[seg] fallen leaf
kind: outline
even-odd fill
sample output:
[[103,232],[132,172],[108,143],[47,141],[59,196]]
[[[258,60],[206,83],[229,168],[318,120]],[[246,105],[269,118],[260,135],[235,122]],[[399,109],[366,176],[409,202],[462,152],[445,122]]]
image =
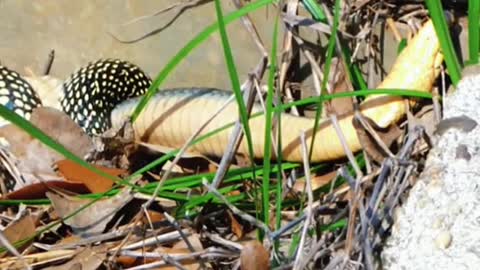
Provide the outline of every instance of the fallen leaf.
[[250,270],[269,269],[270,263],[270,257],[268,252],[260,242],[256,241],[251,241],[244,245],[240,255],[240,264],[242,270]]
[[78,194],[83,194],[91,192],[87,188],[83,183],[73,183],[62,181],[46,181],[32,184],[24,187],[12,192],[8,193],[5,198],[7,199],[14,200],[39,199],[46,198],[46,192],[53,189],[58,190],[62,190]]
[[[164,154],[177,150],[174,148],[160,145],[147,143],[145,142],[138,142],[139,144],[140,145],[150,150],[151,151]],[[211,161],[208,157],[199,153],[190,151],[186,151],[180,156],[183,158],[202,158]],[[212,163],[214,163],[213,160]]]
[[[379,144],[369,133],[363,126],[358,119],[354,117],[352,121],[359,139],[360,143],[369,156],[378,163],[382,162],[386,156],[386,154]],[[381,128],[376,125],[373,121],[366,117],[364,117],[365,121],[374,129],[378,136],[387,147],[390,147],[393,142],[401,135],[402,131],[396,124],[392,124],[387,128]]]
[[[39,175],[43,178],[52,178],[56,175],[51,166],[57,161],[63,159],[62,156],[14,125],[7,125],[0,128],[0,137],[3,137],[9,144],[9,150],[16,159],[15,165],[25,181],[21,183],[17,183],[13,190],[38,182],[37,175]],[[78,156],[83,157],[94,149],[93,144],[90,139],[77,124],[64,113],[52,108],[40,107],[33,110],[30,121],[41,130],[67,149]]]
[[[101,233],[105,230],[106,226],[118,211],[133,198],[128,188],[126,188],[111,198],[101,199],[95,202],[86,209],[80,211],[68,219],[64,220],[64,223],[72,227],[75,234],[84,237],[95,235]],[[65,218],[91,202],[93,200],[85,199],[81,199],[61,194],[51,192],[47,192],[47,196],[52,202],[54,209],[61,218]]]
[[98,248],[91,248],[87,247],[82,250],[74,256],[71,260],[64,264],[53,266],[47,267],[43,269],[49,270],[74,269],[82,270],[85,269],[97,269],[103,262],[106,258],[106,253]]
[[[188,247],[185,241],[179,241],[170,249],[168,249],[162,248],[171,255],[176,254],[190,254],[191,252]],[[200,235],[196,233],[193,233],[186,237],[192,247],[195,251],[200,251],[204,249],[202,244],[200,240]],[[199,269],[200,265],[196,259],[192,259],[194,260],[185,260],[180,263],[187,269],[191,269],[194,270]],[[174,269],[178,269],[176,268],[171,268]]]
[[37,177],[33,174],[38,174],[45,178],[50,178],[49,175],[53,178],[56,174],[52,168],[52,164],[57,160],[61,158],[60,154],[56,153],[49,149],[40,142],[19,128],[13,125],[8,125],[0,128],[0,137],[4,137],[8,141],[9,145],[8,149],[14,158],[16,167],[24,181],[22,182],[17,182],[13,190],[18,189],[33,183],[38,182]]
[[231,223],[230,222],[231,226],[233,232],[239,239],[243,237],[244,234],[243,227],[236,219],[233,214],[229,211],[228,212],[228,213]]
[[[187,235],[187,239],[195,251],[198,251],[203,250],[203,246],[200,240],[200,235],[197,233],[193,233],[192,231],[188,237]],[[180,241],[173,245],[174,250],[175,249],[188,248],[188,247],[185,241]]]
[[[331,65],[333,69],[329,74],[329,82],[333,87],[332,93],[338,93],[347,92],[351,91],[349,84],[347,80],[350,80],[346,76],[345,68],[341,60],[337,58],[333,58]],[[352,98],[338,98],[331,100],[331,107],[337,115],[341,115],[349,113],[353,111],[354,109],[353,105]]]
[[90,137],[65,113],[56,109],[47,107],[40,107],[33,110],[30,120],[30,122],[59,143],[64,146],[70,151],[78,156],[83,157],[93,150],[94,146]]
[[415,126],[421,126],[425,128],[425,132],[431,137],[433,136],[436,129],[439,121],[436,119],[434,110],[433,105],[425,105],[414,115],[407,111],[407,118],[409,126],[410,129]]
[[[185,173],[193,173],[197,172],[199,168],[206,168],[210,169],[210,167],[216,168],[218,167],[218,163],[212,159],[204,155],[194,152],[187,151],[182,154],[179,162],[173,167],[172,172],[180,174]],[[144,142],[138,142],[141,147],[138,151],[147,152],[145,153],[158,155],[162,154],[166,154],[176,150],[175,148],[168,147],[160,145],[146,143]],[[171,163],[167,162],[162,168],[170,168]]]
[[155,223],[157,222],[161,222],[166,220],[165,216],[161,213],[156,211],[151,210],[147,210],[148,220],[147,218],[144,214],[142,217],[142,220],[144,224],[149,224],[149,222]]
[[[114,183],[113,181],[109,179],[99,175],[83,167],[72,161],[68,160],[61,160],[56,163],[59,173],[67,180],[65,181],[82,183],[93,193],[102,193],[110,190]],[[109,168],[102,166],[96,165],[92,165],[102,171],[110,175],[115,176],[119,176],[128,172],[122,169],[113,168]]]
[[[170,248],[160,246],[153,251],[162,254],[168,254],[169,256],[182,255],[187,255],[191,253],[185,241],[179,241]],[[136,258],[128,256],[118,256],[117,262],[126,268],[136,266],[142,264],[149,263],[157,261],[161,261],[161,259],[149,258]],[[199,251],[203,250],[203,246],[201,243],[199,234],[193,233],[186,238],[195,251]],[[178,262],[186,269],[199,269],[199,265],[198,260],[194,259],[184,260]],[[171,269],[179,269],[173,266],[162,266],[160,269],[164,270]]]
[[[157,252],[161,254],[166,254],[170,256],[178,256],[187,255],[191,253],[188,248],[178,248],[174,247],[170,248],[161,247],[154,250]],[[183,269],[191,270],[195,270],[199,269],[200,266],[198,262],[198,259],[192,258],[193,259],[189,259],[180,261],[178,262],[182,265]],[[174,270],[178,269],[177,267],[169,265],[168,265],[161,268],[163,270]]]
[[174,164],[170,161],[166,161],[164,166],[162,167],[164,168],[168,168],[170,171],[171,175],[183,175],[186,173],[191,173],[193,172],[188,172],[188,170],[186,170],[182,167],[177,164]]
[[[3,231],[6,238],[10,244],[14,245],[14,243],[18,241],[23,240],[34,235],[35,235],[35,231],[36,227],[35,224],[35,220],[28,212],[18,219],[11,222]],[[25,243],[21,246],[15,248],[20,252],[25,248],[30,245],[31,241]],[[4,246],[0,244],[1,247],[5,247]],[[6,253],[1,254],[5,255]]]
[[78,243],[81,239],[81,238],[75,235],[69,235],[64,238],[62,238],[58,243],[57,241],[56,246],[60,246],[65,245]]
[[[322,187],[327,184],[331,183],[332,180],[336,177],[337,173],[335,170],[330,172],[329,172],[322,175],[315,176],[311,178],[312,191]],[[305,181],[296,181],[293,188],[296,192],[304,192],[305,190],[305,185],[306,185]]]

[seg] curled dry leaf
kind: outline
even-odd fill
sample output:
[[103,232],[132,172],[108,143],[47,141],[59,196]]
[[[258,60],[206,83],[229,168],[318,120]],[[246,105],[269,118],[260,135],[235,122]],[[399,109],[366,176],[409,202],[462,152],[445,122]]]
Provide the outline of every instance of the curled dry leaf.
[[64,264],[48,267],[44,269],[49,270],[73,269],[97,269],[102,264],[106,257],[106,252],[100,249],[102,247],[92,248],[87,247],[82,250],[74,256],[71,260]]
[[252,241],[245,244],[241,252],[240,259],[241,269],[244,270],[271,269],[268,267],[270,266],[269,259],[270,261],[269,254],[261,243],[257,241]]
[[[346,75],[345,68],[341,60],[337,58],[333,58],[331,66],[332,66],[332,70],[329,74],[329,83],[334,86],[332,93],[341,93],[351,91],[350,86],[347,80],[349,80]],[[331,100],[331,107],[334,113],[341,115],[349,113],[354,110],[353,102],[351,98],[339,98]]]
[[147,210],[148,219],[144,214],[142,217],[142,222],[146,224],[150,223],[148,222],[155,223],[162,222],[166,220],[165,216],[163,213],[148,209],[150,210]]
[[[162,246],[157,247],[153,252],[160,254],[165,254],[173,257],[178,256],[187,256],[192,253],[183,239],[177,242],[170,248]],[[120,255],[115,262],[121,264],[124,268],[133,267],[142,263],[151,263],[157,261],[162,261],[162,258],[148,258],[150,257],[142,258],[124,255]],[[202,251],[203,247],[200,240],[200,235],[196,233],[187,234],[187,238],[192,248],[197,252]],[[189,259],[187,260],[180,260],[178,261],[184,269],[199,269],[200,266],[197,259]],[[163,270],[170,269],[179,269],[174,266],[164,266],[160,268]],[[145,250],[145,247],[142,247],[137,250],[140,253]]]
[[[35,175],[38,175],[45,179],[56,178],[55,173],[52,168],[53,163],[64,158],[62,156],[14,125],[8,125],[0,128],[0,137],[4,138],[9,142],[10,150],[17,160],[16,164],[26,183],[19,183],[14,189],[36,182],[37,180]],[[30,122],[41,130],[78,156],[83,157],[93,150],[94,147],[90,139],[77,124],[70,119],[65,113],[52,108],[41,107],[35,109],[32,114]]]
[[9,149],[12,155],[12,159],[20,175],[23,182],[17,182],[13,188],[15,190],[24,187],[33,183],[38,182],[37,178],[33,174],[40,176],[44,179],[51,179],[55,177],[58,178],[53,170],[51,166],[55,160],[59,159],[60,155],[50,150],[40,142],[33,138],[18,127],[12,125],[8,125],[0,128],[0,137],[5,137],[9,144]]
[[[337,171],[333,170],[333,171],[321,175],[315,176],[314,175],[311,179],[312,190],[315,190],[324,186],[330,183],[337,175]],[[306,183],[304,180],[299,181],[301,180],[295,182],[293,189],[297,192],[305,192]]]
[[9,193],[5,197],[6,199],[13,200],[18,200],[41,199],[46,198],[46,192],[52,190],[62,190],[66,192],[71,192],[77,194],[85,194],[90,192],[83,183],[73,183],[62,181],[53,180],[51,181],[41,182],[32,184]]
[[[72,182],[77,182],[82,183],[93,193],[100,193],[105,192],[112,188],[114,182],[109,179],[99,175],[69,160],[61,160],[56,163],[59,172],[67,181]],[[92,165],[106,173],[113,176],[119,176],[128,172],[122,169],[110,168],[105,167],[97,165]]]
[[241,239],[242,238],[244,234],[243,227],[237,220],[233,214],[229,211],[228,210],[228,214],[231,221],[231,227],[232,231],[237,237],[237,238]]
[[70,151],[79,156],[83,157],[93,150],[93,144],[89,136],[67,115],[63,112],[52,108],[44,107],[38,107],[33,112],[30,121],[41,130],[48,135],[64,146]]
[[[380,146],[379,142],[370,134],[355,117],[352,122],[360,142],[362,146],[366,153],[368,153],[371,158],[380,164],[384,159],[387,155]],[[374,124],[376,123],[365,117],[364,120],[370,124],[374,130],[377,135],[387,147],[390,147],[395,140],[402,134],[402,130],[395,124],[390,125],[388,128],[381,128]]]
[[[187,236],[187,238],[190,244],[194,250],[198,252],[199,251],[203,250],[203,246],[200,240],[200,235],[196,233],[192,233],[191,235]],[[172,253],[172,254],[179,253],[179,254],[183,253],[187,253],[187,254],[191,253],[185,241],[180,241],[173,245],[172,249],[167,249],[169,250],[169,254]],[[182,261],[182,266],[183,266],[187,269],[199,269],[200,265],[199,266],[198,260],[185,260],[187,261]],[[173,268],[171,269],[175,269],[177,268]]]
[[74,233],[82,237],[86,237],[100,233],[104,231],[107,225],[117,212],[133,198],[130,192],[130,189],[126,188],[113,197],[96,201],[86,209],[80,210],[83,207],[92,202],[92,200],[75,198],[70,196],[47,192],[47,196],[52,202],[54,209],[61,218],[65,218],[79,210],[80,211],[68,219],[64,220],[64,223],[72,227]]
[[[23,240],[34,235],[36,226],[35,225],[35,219],[27,211],[21,217],[11,222],[3,231],[4,236],[9,242],[12,245],[18,241]],[[16,247],[19,252],[24,248],[30,244],[30,242],[28,242],[19,247]],[[5,247],[4,246],[0,244],[1,247]]]
[[[187,236],[188,241],[195,251],[198,251],[203,250],[203,246],[200,240],[200,234],[192,232]],[[180,241],[173,245],[174,250],[175,249],[188,248],[187,243],[186,245],[185,241]]]
[[[180,162],[172,168],[172,172],[177,173],[183,173],[188,172],[193,173],[198,171],[198,164],[205,164],[205,166],[201,166],[199,167],[218,168],[218,163],[205,155],[195,152],[188,150],[181,155],[181,162]],[[143,142],[138,142],[141,147],[138,151],[147,151],[147,152],[159,155],[162,154],[166,154],[176,150],[175,148],[155,144],[151,144]],[[170,162],[163,167],[166,168],[170,168]]]

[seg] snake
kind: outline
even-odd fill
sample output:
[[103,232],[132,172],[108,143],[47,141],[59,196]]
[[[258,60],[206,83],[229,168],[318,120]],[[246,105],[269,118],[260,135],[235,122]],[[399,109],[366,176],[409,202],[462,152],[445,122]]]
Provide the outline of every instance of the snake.
[[[132,113],[152,83],[148,75],[137,66],[127,61],[116,59],[103,59],[91,63],[71,74],[61,85],[57,105],[90,135],[100,135],[107,129],[121,125]],[[152,144],[175,148],[181,148],[197,130],[203,128],[199,136],[209,133],[239,119],[239,109],[236,101],[228,102],[233,92],[212,88],[193,87],[193,88],[164,89],[155,94],[132,125],[136,140]],[[405,89],[431,91],[443,61],[443,55],[431,20],[428,20],[398,56],[390,72],[376,89]],[[35,107],[44,106],[42,99],[29,81],[6,67],[0,65],[0,104],[28,119]],[[287,161],[302,162],[301,132],[305,132],[308,146],[313,136],[314,119],[282,113],[281,120],[283,131],[281,135],[282,147],[282,158]],[[400,120],[406,113],[405,98],[383,94],[367,96],[360,105],[360,112],[381,127],[386,127]],[[345,150],[332,123],[327,119],[319,124],[311,157],[311,162],[321,162],[335,160],[345,157]],[[191,145],[189,151],[209,156],[222,156],[228,147],[233,127],[229,127],[198,143]],[[257,117],[249,119],[254,158],[263,158],[264,151],[266,122],[265,117]],[[361,151],[362,146],[352,123],[354,113],[338,116],[340,129],[351,152]],[[241,141],[237,153],[248,155],[249,149],[245,139]],[[204,123],[222,106],[224,110],[204,127]],[[261,104],[255,103],[251,113],[264,112]]]

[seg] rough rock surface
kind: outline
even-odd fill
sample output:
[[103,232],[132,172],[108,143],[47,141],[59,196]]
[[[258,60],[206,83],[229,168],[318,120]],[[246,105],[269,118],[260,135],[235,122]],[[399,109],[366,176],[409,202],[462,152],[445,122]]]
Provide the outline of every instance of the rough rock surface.
[[[480,122],[480,75],[465,77],[460,83],[456,91],[447,97],[444,112],[444,119],[455,119],[442,127],[442,134],[435,139],[435,146],[430,153],[424,171],[411,191],[407,202],[397,211],[392,236],[388,240],[382,255],[385,269],[479,269],[480,263],[480,125],[476,125],[471,131],[462,130],[466,125],[471,127],[472,120]],[[471,121],[465,121],[466,117]]]

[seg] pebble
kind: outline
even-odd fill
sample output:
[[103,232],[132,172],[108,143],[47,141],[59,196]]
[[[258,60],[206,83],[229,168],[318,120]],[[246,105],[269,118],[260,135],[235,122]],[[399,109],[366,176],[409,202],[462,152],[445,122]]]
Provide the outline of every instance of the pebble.
[[435,246],[440,249],[444,249],[448,248],[451,244],[452,240],[452,236],[450,232],[448,231],[443,231],[439,233],[435,240]]

